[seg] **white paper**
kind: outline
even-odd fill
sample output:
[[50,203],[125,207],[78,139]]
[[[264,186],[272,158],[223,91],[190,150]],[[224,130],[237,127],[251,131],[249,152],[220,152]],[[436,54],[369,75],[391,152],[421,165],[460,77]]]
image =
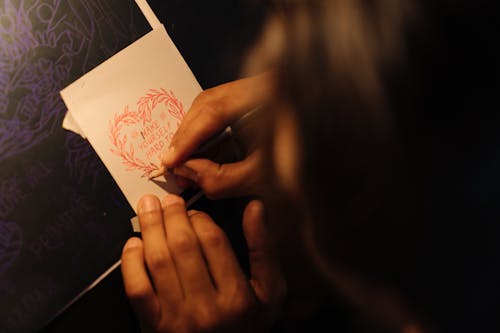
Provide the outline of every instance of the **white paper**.
[[69,130],[75,133],[80,135],[82,138],[86,139],[86,137],[84,133],[74,119],[69,109],[63,120],[62,127],[67,130]]
[[71,113],[73,122],[87,138],[117,183],[134,210],[140,198],[146,194],[154,194],[161,197],[167,192],[180,193],[172,176],[168,175],[166,184],[148,180],[147,174],[160,166],[160,156],[166,149],[182,118],[189,108],[193,100],[201,91],[201,87],[163,27],[154,30],[132,44],[61,91],[61,95]]
[[[149,5],[146,0],[134,0],[150,25],[152,29],[164,29],[163,26]],[[64,116],[62,127],[67,130],[71,131],[82,136],[85,140],[86,136],[85,135],[77,123],[76,123],[71,114],[71,110],[67,110],[65,117]]]

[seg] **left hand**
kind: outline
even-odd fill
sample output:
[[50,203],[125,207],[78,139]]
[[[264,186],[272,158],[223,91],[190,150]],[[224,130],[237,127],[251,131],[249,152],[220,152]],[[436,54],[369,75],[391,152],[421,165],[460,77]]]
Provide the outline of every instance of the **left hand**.
[[194,211],[187,212],[182,198],[174,195],[167,195],[161,204],[156,196],[144,196],[139,203],[138,213],[143,239],[131,238],[124,247],[122,258],[122,272],[126,292],[139,318],[143,330],[158,332],[248,332],[263,331],[270,326],[269,314],[274,312],[284,296],[285,290],[284,280],[278,269],[272,253],[269,239],[262,222],[262,205],[259,201],[250,203],[244,214],[244,228],[248,246],[251,271],[251,279],[247,279],[240,267],[226,235],[205,213]]

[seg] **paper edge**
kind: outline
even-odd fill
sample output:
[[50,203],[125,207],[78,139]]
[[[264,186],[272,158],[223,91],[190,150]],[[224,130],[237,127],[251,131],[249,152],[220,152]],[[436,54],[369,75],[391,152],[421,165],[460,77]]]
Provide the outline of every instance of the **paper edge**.
[[71,111],[69,110],[68,109],[63,120],[62,124],[62,128],[66,130],[70,131],[79,135],[84,139],[86,139],[86,137],[82,129],[81,129],[76,121],[72,115]]
[[52,317],[42,326],[45,328],[57,318],[65,312],[74,304],[86,294],[95,287],[105,278],[110,274],[118,267],[119,267],[121,263],[121,259],[120,259],[109,267],[108,269],[99,276],[91,283],[65,305]]
[[66,97],[67,92],[69,88],[73,86],[82,80],[85,80],[86,76],[93,71],[99,67],[115,58],[115,56],[124,52],[138,42],[148,37],[152,34],[155,34],[159,32],[165,32],[166,34],[166,30],[163,26],[157,29],[153,29],[135,41],[119,51],[112,56],[106,59],[97,66],[88,72],[84,74],[75,80],[64,87],[59,91],[59,95],[61,99],[67,108],[67,111],[63,120],[62,124],[62,128],[73,132],[82,136],[82,138],[86,139],[86,136],[80,125],[73,115],[68,105]]
[[[135,2],[141,12],[146,19],[150,26],[152,30],[163,29],[161,30],[166,30],[146,0],[135,0]],[[71,114],[71,110],[68,109],[63,120],[62,127],[66,130],[73,132],[79,135],[86,140],[86,137],[79,125],[74,119]],[[59,93],[61,93],[61,89]]]
[[162,24],[159,20],[150,6],[147,2],[146,0],[135,0],[136,3],[143,14],[150,25],[152,29],[156,29],[162,26]]

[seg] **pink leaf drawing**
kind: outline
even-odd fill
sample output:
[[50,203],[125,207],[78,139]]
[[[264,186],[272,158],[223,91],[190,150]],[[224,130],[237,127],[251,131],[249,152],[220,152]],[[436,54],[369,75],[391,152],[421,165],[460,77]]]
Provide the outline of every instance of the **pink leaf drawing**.
[[127,151],[127,135],[121,132],[124,127],[142,122],[143,126],[147,123],[152,121],[152,113],[159,104],[163,104],[167,109],[168,114],[175,118],[178,125],[185,115],[182,103],[177,99],[172,90],[168,91],[163,88],[159,89],[150,89],[145,96],[139,98],[136,111],[131,111],[127,105],[122,112],[115,115],[113,120],[109,120],[108,127],[109,131],[108,136],[112,146],[109,151],[121,158],[124,165],[128,171],[139,170],[143,172],[142,177],[149,175],[153,171],[158,169],[157,165],[151,162],[145,162],[135,156],[135,148],[131,142]]

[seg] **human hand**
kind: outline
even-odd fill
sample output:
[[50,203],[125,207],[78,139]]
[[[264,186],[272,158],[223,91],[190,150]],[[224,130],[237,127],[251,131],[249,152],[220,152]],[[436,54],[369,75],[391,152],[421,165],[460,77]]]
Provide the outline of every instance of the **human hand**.
[[122,272],[126,292],[144,330],[158,332],[260,332],[270,325],[271,320],[284,296],[286,287],[271,250],[271,243],[263,224],[262,218],[263,208],[261,203],[256,201],[250,203],[245,210],[243,220],[243,227],[249,250],[250,273],[251,277],[247,279],[240,267],[226,235],[205,213],[194,211],[186,211],[183,199],[174,195],[167,195],[162,203],[154,196],[143,197],[139,203],[138,212],[143,240],[133,237],[125,244],[122,255]]
[[202,143],[223,129],[245,113],[264,103],[269,97],[271,90],[271,73],[267,72],[259,75],[230,82],[204,91],[197,96],[178,129],[171,142],[170,147],[162,159],[163,168],[173,168],[174,174],[178,176],[179,187],[187,187],[190,183],[194,183],[202,189],[208,197],[212,199],[240,195],[256,194],[260,179],[260,154],[258,150],[251,153],[245,160],[234,163],[219,164],[207,159],[188,159]]

